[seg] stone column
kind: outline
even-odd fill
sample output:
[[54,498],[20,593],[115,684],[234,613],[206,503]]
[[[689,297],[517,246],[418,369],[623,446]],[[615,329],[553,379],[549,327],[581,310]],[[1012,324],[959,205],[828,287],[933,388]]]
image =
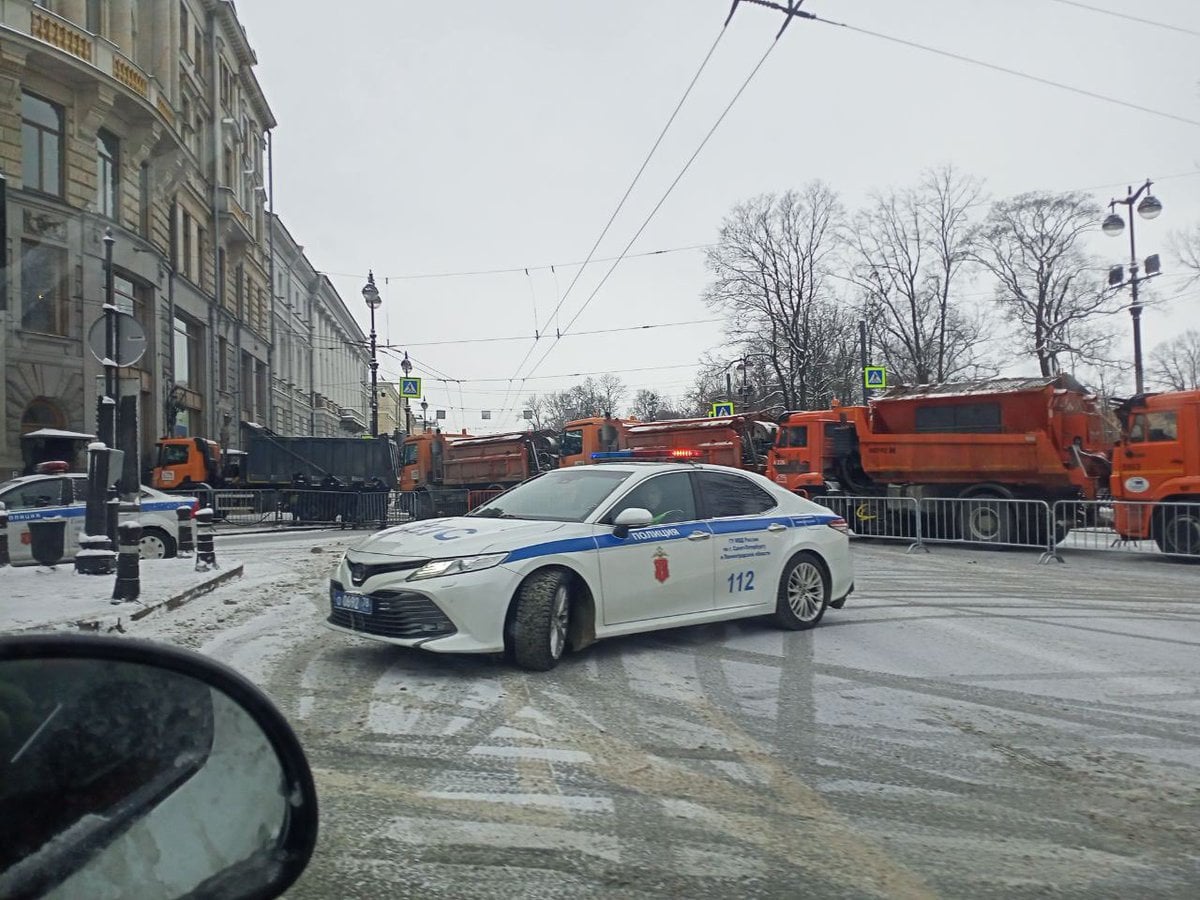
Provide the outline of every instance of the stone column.
[[109,29],[108,38],[117,45],[121,52],[131,60],[136,59],[136,51],[132,43],[132,0],[111,0],[109,7]]

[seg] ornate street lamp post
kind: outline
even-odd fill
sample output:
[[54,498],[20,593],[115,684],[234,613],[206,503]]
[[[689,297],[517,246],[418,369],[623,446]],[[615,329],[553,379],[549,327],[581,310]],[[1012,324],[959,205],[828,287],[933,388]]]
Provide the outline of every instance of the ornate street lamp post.
[[1138,293],[1139,284],[1160,273],[1160,262],[1157,254],[1147,257],[1144,266],[1145,275],[1140,278],[1135,243],[1135,233],[1133,211],[1135,202],[1138,215],[1148,220],[1156,218],[1162,211],[1162,203],[1149,192],[1152,182],[1148,179],[1135,193],[1130,186],[1126,198],[1110,200],[1110,213],[1102,223],[1102,231],[1109,236],[1119,236],[1125,228],[1125,222],[1121,215],[1115,212],[1115,204],[1121,204],[1129,207],[1130,272],[1128,281],[1124,280],[1123,266],[1112,266],[1109,272],[1108,282],[1111,287],[1119,288],[1129,285],[1132,298],[1130,309],[1132,320],[1136,394],[1144,393],[1144,385],[1140,322],[1142,307]]
[[375,323],[375,312],[382,302],[373,277],[373,272],[369,271],[367,284],[362,288],[362,294],[370,310],[370,360],[371,382],[370,405],[371,411],[370,432],[373,437],[378,436],[378,366]]

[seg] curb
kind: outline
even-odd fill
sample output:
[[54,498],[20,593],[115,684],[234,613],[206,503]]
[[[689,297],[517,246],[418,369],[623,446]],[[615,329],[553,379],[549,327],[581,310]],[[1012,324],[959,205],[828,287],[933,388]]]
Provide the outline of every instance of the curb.
[[[210,592],[233,579],[243,577],[245,564],[239,563],[233,568],[219,572],[210,579],[172,596],[141,608],[128,615],[129,621],[137,621],[160,609],[174,610],[194,599]],[[125,631],[118,616],[114,625],[111,619],[100,618],[77,620],[73,623],[80,631],[104,632]]]
[[162,608],[173,610],[198,597],[208,593],[234,578],[241,578],[244,573],[244,565],[239,563],[236,567],[219,573],[215,577],[155,604],[147,606],[130,615],[131,621],[137,621]]

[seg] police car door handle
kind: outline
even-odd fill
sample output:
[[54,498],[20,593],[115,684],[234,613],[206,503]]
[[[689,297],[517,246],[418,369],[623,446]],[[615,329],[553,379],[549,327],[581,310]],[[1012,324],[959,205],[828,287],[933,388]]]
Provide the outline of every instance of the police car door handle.
[[689,534],[687,539],[691,541],[701,541],[710,539],[712,533],[704,531],[694,531]]
[[770,532],[781,532],[787,530],[786,526],[779,523],[772,523],[766,528]]

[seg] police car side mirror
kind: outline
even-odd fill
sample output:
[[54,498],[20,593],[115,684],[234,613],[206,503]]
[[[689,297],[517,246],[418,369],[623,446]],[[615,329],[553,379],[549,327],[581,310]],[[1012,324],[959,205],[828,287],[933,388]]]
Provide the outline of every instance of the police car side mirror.
[[639,527],[652,524],[654,516],[648,509],[632,507],[621,511],[614,520],[614,535],[620,538],[626,537],[632,527]]
[[280,896],[296,879],[309,861],[317,835],[317,800],[311,772],[294,731],[262,691],[232,669],[190,651],[134,640],[78,635],[37,635],[0,638],[0,777],[0,896],[127,896],[264,898]]

